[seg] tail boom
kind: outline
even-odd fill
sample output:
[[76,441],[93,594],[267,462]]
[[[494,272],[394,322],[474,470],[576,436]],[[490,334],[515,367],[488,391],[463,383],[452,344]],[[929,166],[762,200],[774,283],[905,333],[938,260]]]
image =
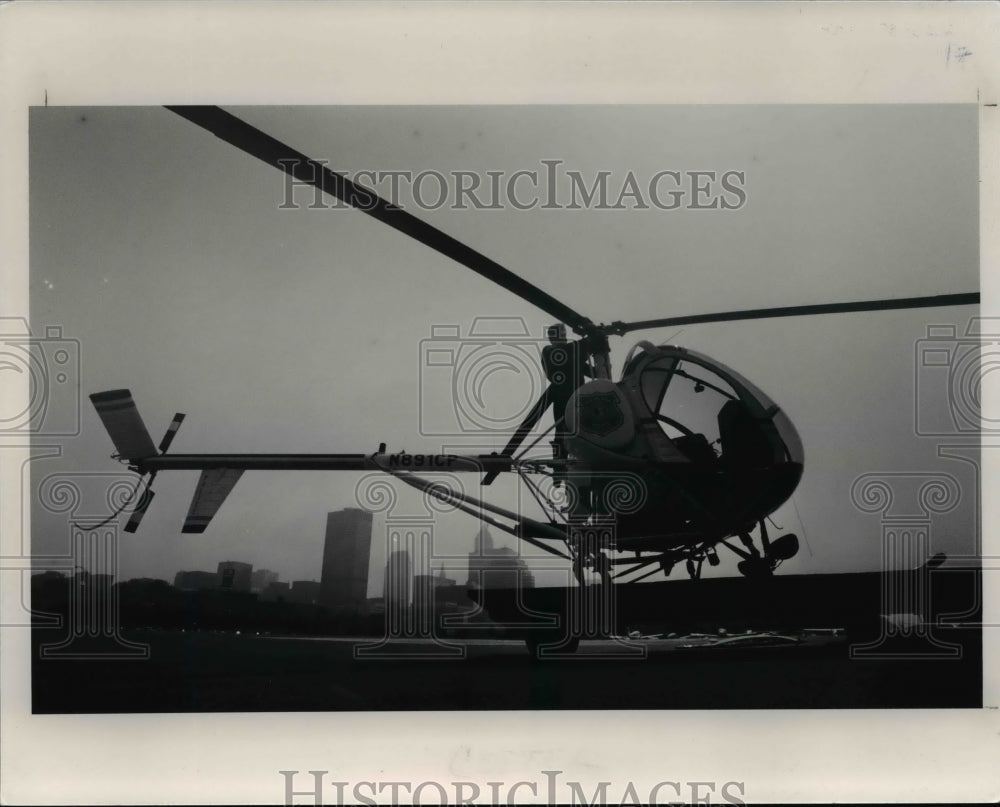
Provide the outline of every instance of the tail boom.
[[141,473],[171,470],[239,469],[243,470],[360,471],[394,469],[429,472],[435,471],[480,473],[489,471],[512,472],[515,460],[509,456],[497,455],[405,454],[378,455],[362,454],[189,454],[159,455],[138,460],[135,464]]

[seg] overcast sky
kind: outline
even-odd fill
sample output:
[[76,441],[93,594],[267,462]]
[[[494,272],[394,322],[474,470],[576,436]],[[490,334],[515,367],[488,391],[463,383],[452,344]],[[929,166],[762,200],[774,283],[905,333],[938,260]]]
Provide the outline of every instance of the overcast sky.
[[[436,451],[442,440],[420,436],[421,344],[435,325],[457,324],[465,334],[476,317],[521,317],[536,337],[553,318],[473,273],[355,210],[282,210],[284,176],[162,108],[35,108],[31,117],[31,316],[35,334],[54,324],[81,344],[82,435],[62,441],[63,457],[34,462],[35,480],[60,473],[115,472],[111,443],[85,395],[122,386],[130,388],[156,442],[176,411],[188,413],[171,452],[371,452],[384,440],[391,450]],[[977,108],[968,106],[538,107],[397,107],[231,108],[232,112],[299,150],[342,171],[492,171],[543,170],[542,159],[591,177],[606,169],[616,190],[630,170],[643,181],[660,171],[745,171],[746,204],[736,210],[416,210],[407,194],[398,200],[409,209],[597,321],[630,320],[743,308],[974,291],[978,288]],[[877,569],[880,562],[880,519],[852,507],[849,489],[859,475],[871,471],[950,472],[965,488],[959,508],[934,522],[934,551],[971,552],[976,501],[968,466],[936,458],[937,441],[914,436],[914,355],[929,323],[964,323],[977,312],[968,307],[689,326],[670,340],[716,357],[753,381],[784,408],[804,438],[807,470],[793,502],[774,515],[777,523],[803,537],[801,553],[783,569],[803,573]],[[179,569],[214,569],[219,560],[244,560],[292,579],[318,579],[326,511],[354,505],[359,473],[246,473],[203,536],[179,534],[198,473],[161,474],[155,500],[138,534],[123,536],[120,575],[172,578]],[[460,557],[469,551],[478,525],[465,514],[449,514],[436,521],[437,552]],[[67,522],[34,506],[34,552],[65,552]],[[500,417],[527,395],[526,381],[505,374],[484,389]],[[612,340],[615,378],[634,340],[662,341],[676,332],[668,329]],[[424,390],[438,415],[451,394],[446,375],[424,375]],[[374,590],[381,588],[383,517],[375,519]],[[421,512],[420,498],[402,489],[396,516]],[[511,479],[488,491],[499,504],[516,500]],[[464,560],[443,560],[451,575],[464,580]],[[501,448],[505,433],[485,441]],[[736,573],[727,556],[720,572]]]

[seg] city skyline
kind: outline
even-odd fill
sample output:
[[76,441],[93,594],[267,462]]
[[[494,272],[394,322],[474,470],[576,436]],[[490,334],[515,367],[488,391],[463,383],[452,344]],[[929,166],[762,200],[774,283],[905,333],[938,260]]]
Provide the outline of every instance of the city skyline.
[[[504,571],[517,570],[522,585],[534,587],[534,577],[525,561],[510,547],[496,545],[492,534],[487,525],[481,525],[469,538],[471,550],[461,563],[432,559],[427,569],[422,572],[414,566],[411,559],[408,565],[411,596],[421,578],[432,578],[436,585],[456,584],[465,572],[466,585],[471,584],[478,573],[488,571],[494,585],[515,584]],[[257,566],[253,561],[228,559],[217,563],[215,570],[187,568],[176,570],[171,577],[118,577],[115,582],[129,582],[135,580],[161,580],[182,587],[178,582],[183,576],[208,575],[215,581],[211,587],[218,587],[218,579],[223,573],[223,567],[236,566],[248,567],[246,590],[256,593],[262,593],[270,583],[292,584],[297,583],[310,583],[323,585],[324,579],[291,578],[273,570]],[[363,513],[373,521],[374,514],[357,508],[345,508],[328,513],[328,526],[324,541],[324,549],[343,537],[336,529],[344,525],[336,523],[335,516],[353,512]],[[383,566],[380,575],[368,571],[364,580],[366,595],[364,601],[384,598],[386,573]],[[321,601],[327,607],[341,607],[347,603]],[[390,555],[397,553],[409,557],[409,549],[396,549]],[[365,566],[374,568],[374,563],[365,557]],[[257,580],[260,575],[267,575],[267,581]],[[337,584],[335,577],[330,579],[330,584]],[[382,583],[382,587],[372,588],[376,583]]]

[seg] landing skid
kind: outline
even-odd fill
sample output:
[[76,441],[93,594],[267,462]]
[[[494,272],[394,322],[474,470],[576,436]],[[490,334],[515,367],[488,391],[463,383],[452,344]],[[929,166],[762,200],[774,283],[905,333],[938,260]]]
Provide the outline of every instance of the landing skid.
[[[798,537],[789,533],[771,541],[765,522],[759,522],[756,530],[759,534],[759,549],[750,530],[737,534],[739,545],[730,539],[718,541],[694,543],[656,554],[643,555],[637,551],[634,557],[612,557],[607,547],[580,543],[568,547],[572,556],[574,576],[581,587],[597,583],[589,572],[596,573],[601,584],[612,584],[622,578],[631,577],[622,583],[636,583],[661,572],[667,578],[678,564],[683,563],[689,579],[701,579],[704,564],[717,567],[721,562],[716,547],[724,546],[739,557],[737,568],[741,575],[752,578],[769,577],[783,561],[791,558],[799,551]],[[652,567],[638,576],[632,575],[648,567]],[[619,566],[628,567],[613,573],[613,569]]]
[[[634,573],[639,568],[652,565],[651,571],[627,582],[634,583],[660,571],[668,577],[676,564],[683,560],[688,576],[694,580],[700,579],[705,561],[712,566],[718,566],[720,562],[715,546],[705,543],[691,545],[650,557],[622,558],[610,558],[607,547],[593,541],[566,543],[572,557],[572,566],[578,585],[582,589],[588,588],[596,594],[604,585],[613,585],[617,577]],[[786,534],[772,541],[768,534],[766,524],[762,521],[758,524],[760,549],[749,531],[738,533],[740,545],[724,540],[717,542],[741,557],[736,569],[746,578],[769,578],[782,562],[794,556],[800,548],[795,534]],[[535,631],[525,639],[532,658],[539,659],[543,648],[550,648],[552,653],[559,655],[575,653],[581,638],[577,635],[564,636],[548,631]],[[616,564],[627,564],[633,567],[616,574],[611,573]]]
[[744,576],[750,578],[770,577],[778,566],[784,561],[794,556],[798,551],[799,545],[797,537],[790,533],[782,536],[772,542],[769,538],[765,521],[761,520],[759,524],[760,540],[762,551],[757,549],[749,532],[740,533],[738,537],[743,546],[739,547],[727,541],[720,542],[743,559],[737,565],[738,571]]

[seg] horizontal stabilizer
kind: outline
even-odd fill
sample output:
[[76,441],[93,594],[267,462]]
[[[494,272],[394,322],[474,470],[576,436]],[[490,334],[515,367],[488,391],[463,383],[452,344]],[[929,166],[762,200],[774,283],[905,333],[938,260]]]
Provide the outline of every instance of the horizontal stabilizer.
[[243,469],[220,468],[202,470],[182,531],[184,533],[203,533],[210,522],[243,473]]
[[138,412],[130,391],[126,389],[121,389],[92,394],[90,398],[110,437],[118,454],[125,459],[132,461],[157,456],[157,450]]

